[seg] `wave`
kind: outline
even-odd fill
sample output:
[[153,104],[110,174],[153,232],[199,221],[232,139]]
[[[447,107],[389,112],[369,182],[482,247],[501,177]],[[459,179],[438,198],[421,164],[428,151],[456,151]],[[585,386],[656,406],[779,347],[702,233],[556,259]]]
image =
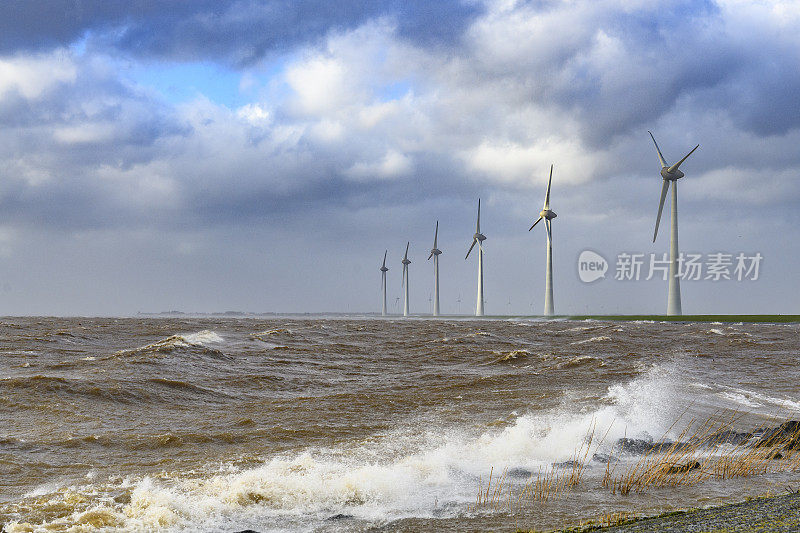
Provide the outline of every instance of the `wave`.
[[225,340],[215,332],[210,330],[203,330],[195,333],[180,335],[174,335],[152,343],[132,349],[122,350],[115,352],[114,356],[169,354],[179,349],[191,350],[212,355],[220,356],[224,356],[223,352],[209,345],[219,344]]
[[749,337],[753,336],[748,332],[740,331],[730,327],[729,327],[724,330],[720,328],[711,328],[707,333],[721,336],[725,336],[734,337],[732,336],[741,337]]
[[64,395],[70,395],[88,397],[91,402],[101,400],[128,404],[146,402],[152,399],[150,394],[142,390],[132,389],[117,381],[98,381],[76,378],[68,378],[55,376],[35,375],[4,378],[0,379],[0,383],[7,389],[15,389],[29,393],[33,392],[37,395],[54,395],[62,399]]
[[[478,478],[487,476],[490,468],[533,472],[570,459],[594,427],[595,435],[607,435],[604,443],[595,444],[594,452],[624,436],[659,435],[669,426],[683,389],[668,368],[656,367],[625,385],[611,386],[594,409],[586,412],[569,402],[545,413],[513,415],[509,424],[501,428],[488,428],[476,434],[457,428],[429,428],[409,427],[361,444],[322,449],[313,449],[272,457],[254,468],[240,468],[227,464],[185,474],[163,473],[156,477],[91,479],[84,485],[68,489],[77,495],[65,502],[65,491],[54,487],[30,502],[22,501],[18,505],[66,505],[68,510],[50,524],[36,524],[36,529],[51,526],[82,528],[103,527],[125,530],[173,529],[216,530],[309,530],[321,526],[330,517],[343,515],[374,524],[406,517],[452,517],[463,513],[466,505],[474,500]],[[28,525],[20,522],[6,523],[8,533],[29,530]],[[598,476],[604,468],[597,463]]]
[[558,364],[556,368],[573,368],[587,365],[592,364],[596,364],[601,367],[606,365],[602,359],[591,356],[585,355],[572,358],[564,362]]
[[252,338],[264,341],[266,337],[270,337],[282,335],[292,335],[293,333],[290,329],[284,328],[277,328],[275,329],[267,330],[259,332],[253,333],[251,335]]
[[762,404],[752,400],[753,399],[748,398],[745,394],[733,392],[723,392],[719,395],[725,399],[733,402],[740,405],[750,408],[754,408],[761,407]]
[[529,351],[524,349],[518,349],[505,352],[499,351],[493,351],[493,354],[500,356],[487,363],[489,364],[502,363],[526,358],[532,354]]
[[608,336],[597,336],[592,338],[577,341],[570,343],[573,345],[578,345],[587,343],[598,342],[605,342],[610,341],[613,339]]
[[724,390],[718,394],[724,398],[745,406],[754,408],[766,405],[771,405],[793,411],[800,411],[800,401],[787,398],[776,397],[750,390],[739,388],[721,386]]

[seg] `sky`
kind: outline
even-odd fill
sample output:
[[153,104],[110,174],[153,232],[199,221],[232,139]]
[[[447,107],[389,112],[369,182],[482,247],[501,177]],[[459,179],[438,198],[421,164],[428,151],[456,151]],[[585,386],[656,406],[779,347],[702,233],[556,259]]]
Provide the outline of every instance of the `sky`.
[[[464,258],[473,234],[478,197],[482,199],[487,314],[540,314],[543,306],[545,257],[544,225],[528,230],[542,206],[550,164],[554,165],[551,207],[559,216],[553,222],[555,306],[557,314],[665,313],[667,285],[659,274],[646,281],[651,253],[657,260],[669,248],[668,204],[656,243],[652,238],[661,186],[660,165],[647,130],[654,134],[668,163],[676,162],[699,143],[700,147],[681,167],[687,176],[678,182],[681,251],[700,254],[707,268],[713,254],[760,256],[758,278],[730,279],[683,280],[683,313],[800,313],[800,238],[800,3],[787,0],[444,0],[433,2],[418,0],[206,0],[167,2],[152,0],[12,0],[0,6],[0,315],[131,315],[140,312],[375,312],[380,310],[380,265],[387,249],[389,310],[399,310],[402,253],[409,241],[411,312],[429,313],[434,269],[427,259],[438,219],[443,313],[470,313],[476,302],[476,257]],[[609,263],[605,277],[589,283],[579,278],[578,257],[585,249],[595,251]],[[643,254],[642,279],[615,280],[620,253]]]

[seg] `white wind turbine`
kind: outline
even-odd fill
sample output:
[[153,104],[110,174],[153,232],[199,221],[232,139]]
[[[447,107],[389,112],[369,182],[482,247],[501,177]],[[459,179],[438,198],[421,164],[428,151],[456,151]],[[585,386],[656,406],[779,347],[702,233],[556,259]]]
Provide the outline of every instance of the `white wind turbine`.
[[403,316],[409,316],[409,294],[408,271],[408,266],[411,262],[407,256],[410,242],[408,242],[404,257],[402,261],[403,266],[402,277],[402,285],[404,289],[404,299]]
[[438,238],[438,222],[437,220],[433,247],[427,260],[433,258],[434,272],[434,285],[433,316],[439,316],[440,312],[439,297],[439,271],[438,256],[443,252],[437,248]]
[[483,274],[483,254],[482,243],[487,237],[480,232],[480,198],[478,204],[478,211],[476,227],[476,231],[473,237],[472,243],[465,257],[465,261],[477,242],[479,248],[478,271],[478,284],[477,295],[476,316],[484,316],[484,307]]
[[544,316],[550,316],[554,315],[552,271],[552,219],[557,217],[556,213],[550,210],[550,194],[553,169],[553,165],[551,164],[550,174],[543,207],[539,214],[539,217],[529,229],[530,232],[541,220],[545,220],[545,224],[547,236],[546,261],[546,271],[544,307]]
[[382,307],[382,316],[387,316],[387,291],[386,272],[389,270],[386,266],[386,259],[388,251],[386,249],[385,253],[382,266],[380,270],[382,273],[382,290],[383,294]]
[[683,159],[671,166],[666,163],[652,133],[648,131],[655,145],[661,165],[661,174],[663,182],[653,241],[655,243],[666,196],[672,182],[671,211],[671,229],[669,259],[669,270],[667,315],[682,315],[679,278],[678,259],[679,255],[678,246],[677,192],[677,180],[684,177],[684,173],[679,170],[679,166],[698,148],[699,144],[692,149]]

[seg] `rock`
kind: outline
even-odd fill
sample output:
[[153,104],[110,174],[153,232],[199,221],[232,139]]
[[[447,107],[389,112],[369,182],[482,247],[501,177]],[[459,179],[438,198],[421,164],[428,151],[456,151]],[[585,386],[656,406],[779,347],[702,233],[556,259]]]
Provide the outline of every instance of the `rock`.
[[591,460],[602,464],[606,464],[612,461],[612,456],[608,454],[600,453],[594,453]]
[[648,453],[657,453],[673,449],[677,449],[682,446],[687,445],[682,443],[664,442],[654,443],[650,440],[626,438],[620,438],[615,445],[615,450],[634,455],[642,455]]
[[508,469],[507,475],[511,477],[518,478],[527,478],[531,476],[533,472],[527,469],[519,467]]
[[340,513],[335,515],[331,516],[326,519],[327,521],[331,521],[344,520],[353,518],[353,515],[349,515]]
[[763,428],[760,433],[758,440],[754,445],[758,447],[778,445],[785,443],[788,449],[800,449],[800,421],[788,421],[775,428]]
[[731,444],[736,445],[744,443],[750,440],[753,436],[753,434],[748,432],[739,432],[731,430],[727,430],[718,433],[710,437],[708,440],[708,445]]

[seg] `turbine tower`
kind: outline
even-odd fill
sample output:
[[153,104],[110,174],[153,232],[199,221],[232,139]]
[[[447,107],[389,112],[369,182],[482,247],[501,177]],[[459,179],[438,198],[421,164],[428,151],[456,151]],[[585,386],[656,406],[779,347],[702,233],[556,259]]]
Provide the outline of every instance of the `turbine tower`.
[[465,261],[477,242],[479,248],[478,271],[478,284],[477,295],[476,316],[484,316],[483,273],[483,254],[482,243],[487,237],[480,232],[480,198],[478,204],[478,210],[476,227],[476,231],[473,237],[472,243],[465,257]]
[[385,253],[382,266],[380,270],[382,273],[382,290],[383,294],[382,307],[382,316],[387,316],[387,293],[386,272],[389,270],[386,266],[386,259],[388,251],[386,249]]
[[407,256],[410,242],[408,242],[404,257],[402,261],[403,266],[402,277],[402,285],[404,289],[404,299],[403,316],[409,316],[409,295],[408,272],[408,266],[411,262]]
[[672,182],[671,211],[671,229],[669,259],[669,270],[667,315],[682,315],[679,278],[678,259],[679,255],[678,246],[677,194],[677,180],[685,176],[679,169],[680,165],[698,148],[699,144],[678,162],[671,166],[666,163],[652,133],[648,131],[655,145],[661,165],[661,173],[663,183],[653,239],[655,243],[666,196]]
[[434,272],[434,285],[433,316],[439,316],[440,312],[439,297],[439,271],[438,256],[443,252],[437,248],[438,238],[438,222],[437,220],[433,248],[430,253],[428,260],[433,258]]
[[554,315],[552,272],[552,219],[557,217],[556,213],[550,210],[550,194],[553,169],[553,165],[551,164],[550,174],[543,207],[539,214],[539,217],[529,229],[530,232],[541,220],[545,220],[545,224],[547,237],[546,256],[546,270],[544,308],[543,315],[550,316]]

